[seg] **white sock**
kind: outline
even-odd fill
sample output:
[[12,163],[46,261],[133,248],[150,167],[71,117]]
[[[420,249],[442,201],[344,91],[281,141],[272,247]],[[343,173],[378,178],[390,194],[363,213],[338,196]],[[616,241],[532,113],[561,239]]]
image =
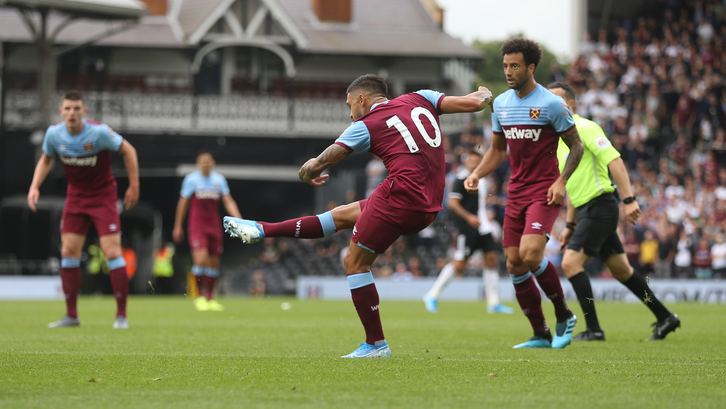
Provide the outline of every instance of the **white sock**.
[[497,270],[493,269],[485,268],[483,274],[486,290],[487,303],[488,307],[494,307],[500,303],[499,294],[499,274]]
[[456,270],[452,261],[444,266],[437,279],[432,287],[428,293],[431,298],[438,299],[440,294],[454,275],[455,275]]

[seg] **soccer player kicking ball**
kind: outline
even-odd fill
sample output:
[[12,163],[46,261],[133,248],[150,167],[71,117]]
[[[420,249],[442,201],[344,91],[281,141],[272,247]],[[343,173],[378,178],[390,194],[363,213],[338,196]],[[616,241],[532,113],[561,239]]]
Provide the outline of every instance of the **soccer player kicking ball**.
[[92,122],[84,119],[87,110],[82,92],[70,91],[63,96],[60,112],[64,122],[48,127],[42,147],[43,153],[35,169],[27,200],[29,208],[35,213],[40,194],[39,189],[52,167],[56,153],[64,166],[68,182],[67,195],[61,221],[61,276],[67,311],[65,316],[57,322],[49,324],[50,328],[80,326],[76,304],[81,280],[80,262],[81,254],[91,222],[94,224],[100,238],[100,246],[106,258],[113,290],[117,303],[117,312],[113,327],[123,329],[129,328],[126,312],[128,292],[128,278],[125,261],[122,256],[120,230],[120,218],[117,206],[117,184],[111,172],[111,151],[120,153],[123,157],[129,180],[129,186],[124,197],[125,210],[130,210],[138,202],[139,194],[138,161],[136,151],[131,144],[106,125]]
[[[534,336],[526,342],[514,346],[514,348],[563,348],[570,343],[577,319],[567,306],[557,270],[543,255],[548,236],[562,206],[566,183],[577,167],[583,153],[583,147],[567,104],[562,99],[534,81],[534,72],[541,58],[542,50],[535,42],[520,37],[506,41],[502,46],[503,68],[510,90],[500,95],[494,100],[492,118],[493,137],[492,144],[477,167],[465,181],[466,189],[472,193],[477,192],[480,178],[485,177],[498,168],[506,156],[508,146],[511,169],[511,176],[503,226],[503,244],[508,270],[514,282],[516,297],[534,331]],[[553,337],[546,323],[542,310],[540,293],[535,280],[553,303],[557,320],[556,330]],[[561,174],[558,170],[556,153],[560,137],[571,150]]]
[[469,258],[475,251],[480,250],[484,253],[484,261],[485,265],[483,276],[486,288],[487,312],[492,313],[513,314],[513,309],[500,303],[499,298],[499,248],[493,237],[494,228],[487,214],[486,199],[489,193],[488,182],[485,178],[479,180],[479,190],[478,195],[467,194],[463,183],[470,173],[481,161],[481,154],[475,151],[466,154],[464,162],[465,170],[458,175],[448,199],[449,208],[457,216],[454,221],[458,230],[457,245],[453,261],[444,266],[431,289],[427,292],[423,299],[427,311],[434,313],[438,312],[438,299],[440,294],[452,278],[463,273]]
[[[656,318],[653,335],[647,340],[660,340],[680,326],[680,319],[663,306],[654,294],[643,277],[634,272],[628,261],[617,233],[619,214],[618,200],[614,193],[616,188],[611,181],[608,172],[612,175],[625,198],[623,202],[626,217],[630,223],[635,224],[640,215],[640,208],[633,195],[627,171],[618,151],[614,148],[599,125],[577,115],[572,115],[585,147],[585,153],[579,165],[566,185],[568,195],[567,226],[560,234],[559,241],[562,248],[566,247],[561,265],[577,296],[585,317],[587,329],[575,337],[574,341],[606,340],[597,317],[592,289],[584,267],[591,257],[599,257],[606,265],[614,277],[629,289],[652,311]],[[547,86],[553,93],[561,97],[574,109],[576,94],[573,88],[567,84],[556,82]],[[561,168],[569,152],[569,148],[560,142],[558,152]]]
[[366,358],[391,357],[391,351],[383,333],[379,309],[379,297],[370,268],[375,259],[402,235],[415,234],[431,224],[442,207],[445,179],[444,149],[439,121],[439,114],[481,111],[492,101],[492,94],[484,87],[466,96],[452,97],[429,89],[403,95],[391,100],[387,100],[388,88],[384,80],[376,75],[368,74],[355,79],[347,89],[346,105],[350,106],[352,123],[339,138],[318,156],[307,161],[299,171],[299,179],[314,186],[321,186],[329,176],[321,173],[351,154],[368,151],[382,159],[389,174],[367,200],[349,204],[319,215],[294,219],[278,223],[268,223],[224,217],[224,228],[234,237],[240,238],[246,243],[254,243],[265,237],[286,237],[309,238],[328,236],[343,228],[353,228],[351,243],[344,263],[353,302],[366,333],[366,340],[354,351],[342,358]]
[[229,215],[236,217],[241,217],[238,207],[231,195],[226,179],[220,174],[213,171],[215,162],[210,152],[203,151],[197,155],[196,165],[198,170],[188,175],[184,178],[175,216],[175,223],[172,236],[176,244],[184,239],[183,222],[188,210],[189,214],[188,230],[190,246],[193,260],[192,273],[195,277],[199,295],[194,301],[196,309],[200,311],[221,311],[225,308],[213,298],[215,283],[220,274],[220,258],[223,250],[222,241],[222,231],[218,228],[220,198]]

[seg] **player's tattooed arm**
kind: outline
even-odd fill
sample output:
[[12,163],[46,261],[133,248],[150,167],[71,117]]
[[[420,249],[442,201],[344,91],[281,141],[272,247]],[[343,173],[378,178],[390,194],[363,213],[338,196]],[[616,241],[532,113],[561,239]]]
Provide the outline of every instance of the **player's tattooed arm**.
[[315,185],[321,185],[327,177],[327,175],[321,176],[321,173],[348,156],[351,152],[342,146],[337,144],[332,144],[322,152],[318,157],[309,159],[299,170],[299,177],[301,181]]
[[442,100],[440,110],[444,114],[451,113],[474,112],[480,111],[486,108],[492,102],[493,98],[492,94],[486,87],[480,86],[478,90],[464,96],[447,96]]
[[566,182],[574,172],[579,164],[584,152],[584,146],[574,125],[571,129],[561,136],[566,145],[569,147],[570,151],[563,170],[560,177]]

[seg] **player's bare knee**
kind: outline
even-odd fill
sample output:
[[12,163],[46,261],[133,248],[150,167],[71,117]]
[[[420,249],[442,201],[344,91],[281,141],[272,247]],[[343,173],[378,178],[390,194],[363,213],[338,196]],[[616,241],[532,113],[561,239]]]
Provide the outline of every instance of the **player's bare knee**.
[[202,266],[203,265],[207,265],[209,261],[209,257],[207,252],[205,251],[196,251],[198,252],[194,252],[192,256],[194,264]]
[[525,264],[519,259],[512,261],[512,259],[508,259],[506,264],[509,274],[516,275],[520,275],[525,273],[529,270]]
[[365,269],[362,262],[351,254],[349,251],[344,258],[344,266],[347,274],[352,274],[366,271],[370,269],[370,266],[368,266],[368,269]]
[[80,259],[82,254],[82,249],[80,248],[75,248],[68,246],[63,245],[61,248],[61,257],[64,258],[69,258]]
[[544,255],[542,252],[536,249],[527,249],[523,248],[519,250],[519,256],[524,264],[531,271],[537,271]]
[[354,202],[348,204],[339,206],[331,211],[335,224],[336,230],[352,229],[356,223],[357,219],[361,212],[359,202]]
[[467,262],[467,260],[455,260],[454,263],[454,267],[457,272],[461,272],[465,269]]

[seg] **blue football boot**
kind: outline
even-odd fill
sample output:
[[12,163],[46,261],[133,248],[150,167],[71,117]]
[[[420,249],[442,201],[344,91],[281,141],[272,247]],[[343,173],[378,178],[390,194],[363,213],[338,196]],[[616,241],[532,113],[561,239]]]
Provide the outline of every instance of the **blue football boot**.
[[248,244],[256,243],[262,240],[265,236],[263,231],[255,221],[227,216],[223,218],[223,224],[225,231],[232,237],[241,239],[243,243]]

